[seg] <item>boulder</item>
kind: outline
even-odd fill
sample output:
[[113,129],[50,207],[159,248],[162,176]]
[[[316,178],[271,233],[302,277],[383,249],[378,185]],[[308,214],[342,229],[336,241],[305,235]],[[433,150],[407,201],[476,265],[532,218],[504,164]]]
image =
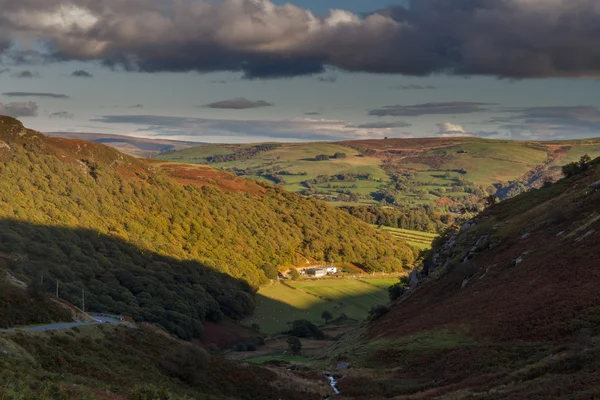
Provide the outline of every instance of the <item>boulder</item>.
[[596,182],[590,185],[589,184],[589,188],[593,189],[595,190],[600,189],[600,180]]
[[420,281],[418,275],[418,271],[419,270],[415,269],[410,273],[409,278],[408,285],[411,290],[415,289],[420,283]]
[[341,369],[348,369],[350,367],[350,363],[346,362],[341,362],[337,365],[336,369],[340,370]]
[[460,229],[462,230],[460,231],[464,231],[470,229],[474,224],[470,222],[466,222],[468,223],[463,224]]

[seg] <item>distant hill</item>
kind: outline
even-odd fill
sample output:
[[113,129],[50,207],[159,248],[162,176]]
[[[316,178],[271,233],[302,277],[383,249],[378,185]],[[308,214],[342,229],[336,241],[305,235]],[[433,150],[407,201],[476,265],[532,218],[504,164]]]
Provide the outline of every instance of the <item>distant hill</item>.
[[599,380],[600,370],[600,269],[600,158],[579,174],[495,205],[436,243],[423,268],[414,277],[424,281],[399,297],[389,308],[380,308],[367,328],[337,345],[325,358],[332,366],[342,359],[350,363],[352,370],[340,373],[339,386],[343,395],[357,399],[404,397],[408,398],[483,399],[591,399],[600,398]]
[[181,150],[200,145],[200,142],[189,142],[160,139],[142,138],[120,135],[92,133],[58,132],[48,132],[44,135],[51,137],[56,137],[83,140],[107,145],[115,148],[126,154],[136,157],[147,158],[152,158],[164,152]]
[[7,268],[20,279],[30,282],[41,273],[51,282],[60,281],[61,294],[72,303],[80,303],[82,289],[86,289],[86,302],[91,310],[129,315],[138,321],[152,321],[185,339],[200,336],[204,321],[217,321],[225,317],[237,320],[250,314],[254,307],[254,293],[258,286],[276,277],[279,270],[301,263],[307,258],[330,262],[350,262],[370,271],[401,271],[412,266],[418,250],[322,202],[305,198],[269,185],[260,185],[209,167],[184,166],[136,159],[104,145],[85,141],[48,137],[26,128],[16,119],[0,116],[0,252],[8,255]]
[[207,164],[246,177],[275,183],[290,191],[327,201],[339,206],[362,206],[362,209],[353,209],[352,214],[362,218],[371,212],[363,207],[375,205],[393,206],[406,215],[410,209],[422,211],[401,222],[399,216],[392,219],[378,211],[366,221],[373,223],[379,219],[392,227],[440,232],[457,218],[473,215],[483,209],[482,199],[492,194],[501,199],[510,198],[532,188],[541,188],[546,181],[554,182],[562,177],[561,165],[577,160],[584,154],[594,157],[600,156],[600,139],[536,142],[490,140],[470,137],[458,138],[387,139],[326,143],[296,143],[292,144],[272,143],[236,145],[204,145],[183,150],[163,153],[158,158],[174,162]]

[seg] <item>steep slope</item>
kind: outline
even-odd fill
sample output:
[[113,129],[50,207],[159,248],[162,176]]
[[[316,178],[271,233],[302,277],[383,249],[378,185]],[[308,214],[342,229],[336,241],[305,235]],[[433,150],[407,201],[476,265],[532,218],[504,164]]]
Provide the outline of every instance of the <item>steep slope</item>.
[[42,291],[40,286],[32,287],[23,287],[22,282],[15,281],[13,277],[7,273],[5,261],[0,254],[0,329],[29,325],[40,324],[47,324],[55,322],[69,322],[73,320],[72,312],[66,307],[55,301],[53,301]]
[[173,339],[163,332],[144,326],[133,329],[125,325],[107,325],[85,326],[66,330],[35,333],[0,333],[0,399],[40,399],[173,400],[194,399],[203,400],[254,399],[319,400],[332,393],[326,382],[315,373],[296,374],[290,371],[262,368],[236,363],[206,352],[199,347]]
[[190,180],[179,172],[163,171],[160,166],[129,157],[103,145],[81,141],[46,137],[26,129],[15,119],[0,116],[0,252],[18,255],[21,262],[12,262],[7,266],[22,279],[29,280],[42,271],[49,282],[59,280],[62,295],[74,303],[80,304],[82,289],[87,289],[86,301],[91,309],[129,314],[136,319],[153,321],[184,338],[199,336],[204,320],[217,321],[224,315],[238,320],[253,310],[253,288],[277,276],[277,269],[297,263],[303,256],[328,261],[345,261],[362,265],[366,270],[399,271],[413,263],[415,253],[410,247],[323,203],[305,199],[277,188],[252,184],[247,191],[237,192],[231,184],[239,179],[228,174],[208,172],[213,178],[200,180],[197,170]]
[[410,398],[471,398],[486,399],[569,398],[586,399],[599,397],[600,315],[600,191],[589,186],[600,179],[600,164],[587,171],[539,190],[535,190],[494,206],[439,243],[421,275],[429,275],[422,284],[409,291],[393,304],[390,310],[370,324],[354,338],[349,338],[332,350],[333,360],[349,360],[357,368],[342,374],[340,388],[344,394],[357,398],[377,398],[406,395]]

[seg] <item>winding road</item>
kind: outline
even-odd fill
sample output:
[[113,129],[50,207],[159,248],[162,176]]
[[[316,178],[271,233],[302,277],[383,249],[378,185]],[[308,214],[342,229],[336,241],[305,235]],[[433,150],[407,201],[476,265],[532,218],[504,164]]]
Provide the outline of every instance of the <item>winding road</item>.
[[119,323],[123,322],[116,316],[96,315],[89,314],[96,321],[90,322],[83,322],[61,323],[28,327],[23,327],[0,330],[0,332],[14,332],[18,329],[19,330],[30,331],[34,332],[37,331],[45,331],[67,329],[75,327],[85,326],[90,325],[95,325],[105,323]]

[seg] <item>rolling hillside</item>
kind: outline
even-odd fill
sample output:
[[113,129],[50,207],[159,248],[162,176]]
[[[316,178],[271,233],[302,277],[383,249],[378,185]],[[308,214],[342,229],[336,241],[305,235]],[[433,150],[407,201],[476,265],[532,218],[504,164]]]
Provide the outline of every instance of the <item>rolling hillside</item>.
[[30,282],[43,273],[48,291],[59,280],[61,295],[73,303],[80,303],[82,289],[86,289],[86,302],[91,310],[129,315],[138,321],[152,321],[183,338],[199,337],[204,321],[218,321],[223,318],[239,319],[250,314],[254,307],[254,290],[277,275],[278,269],[297,264],[306,257],[331,262],[352,262],[372,271],[401,271],[413,264],[417,250],[322,202],[304,198],[269,185],[260,185],[205,166],[182,168],[135,159],[101,144],[58,138],[49,138],[25,128],[13,118],[0,117],[0,253],[7,254],[6,267],[20,279]]
[[425,138],[421,139],[398,139],[355,141],[328,143],[231,145],[210,145],[160,154],[159,159],[179,162],[208,164],[246,177],[274,182],[291,191],[333,202],[338,205],[359,204],[395,204],[401,206],[418,207],[427,205],[443,212],[460,213],[461,208],[472,208],[489,193],[495,193],[500,199],[511,197],[533,187],[540,188],[546,180],[554,181],[561,177],[560,167],[586,154],[593,157],[600,156],[600,139],[594,139],[563,142],[528,142],[489,140],[476,138]]
[[349,362],[353,369],[339,372],[339,386],[343,395],[356,399],[390,398],[396,396],[409,399],[594,399],[600,397],[600,307],[600,272],[598,268],[600,236],[600,158],[592,168],[585,164],[580,174],[526,193],[492,207],[438,243],[420,272],[421,284],[400,296],[388,310],[382,309],[364,329],[340,342],[314,365],[331,367],[341,360]]
[[154,139],[140,138],[131,136],[91,133],[63,132],[48,132],[44,134],[49,137],[55,137],[88,141],[102,144],[113,147],[126,154],[136,157],[149,158],[154,157],[163,152],[181,150],[197,146],[201,143],[168,140],[162,139]]

